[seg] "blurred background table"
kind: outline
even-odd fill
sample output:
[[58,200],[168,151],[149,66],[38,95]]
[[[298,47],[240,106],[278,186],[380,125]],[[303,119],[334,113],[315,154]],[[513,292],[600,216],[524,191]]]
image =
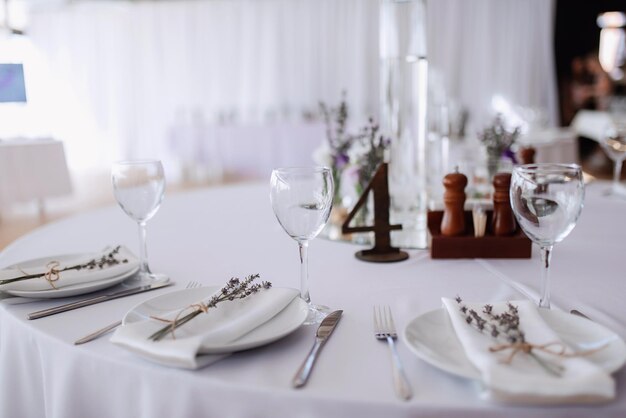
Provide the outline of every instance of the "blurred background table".
[[42,212],[45,198],[67,195],[72,192],[72,186],[66,161],[63,143],[56,140],[41,138],[43,139],[19,139],[0,141],[0,208],[8,206],[14,203],[36,200]]
[[519,141],[519,146],[533,146],[536,150],[535,163],[579,163],[579,157],[577,136],[575,131],[569,128],[549,128],[537,131],[532,131],[522,136]]

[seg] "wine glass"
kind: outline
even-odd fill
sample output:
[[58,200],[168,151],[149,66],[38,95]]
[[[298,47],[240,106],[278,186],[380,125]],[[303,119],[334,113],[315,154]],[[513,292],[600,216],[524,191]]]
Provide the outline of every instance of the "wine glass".
[[539,308],[550,308],[549,274],[550,262],[554,244],[563,240],[574,228],[582,210],[584,197],[584,186],[581,168],[575,164],[531,164],[516,166],[513,170],[510,191],[511,204],[515,216],[520,226],[529,238],[540,247],[542,264],[542,281]]
[[140,268],[137,274],[124,283],[130,286],[149,284],[158,282],[169,281],[168,277],[162,274],[153,274],[148,266],[146,240],[146,222],[153,217],[159,208],[163,198],[165,186],[164,170],[160,160],[137,160],[135,161],[123,161],[113,164],[111,177],[116,200],[127,215],[138,223],[140,248]]
[[271,177],[271,189],[270,198],[273,210],[281,226],[298,243],[300,258],[301,298],[308,303],[310,312],[304,324],[312,324],[319,323],[330,310],[326,307],[311,304],[308,286],[308,249],[309,241],[315,238],[322,230],[327,222],[331,211],[334,190],[331,169],[324,167],[295,167],[293,168],[280,168],[273,170]]
[[619,191],[619,184],[622,168],[622,164],[626,156],[626,122],[613,122],[606,128],[602,138],[601,145],[609,157],[614,163],[614,170],[612,187],[607,194],[612,195],[620,195],[625,193]]

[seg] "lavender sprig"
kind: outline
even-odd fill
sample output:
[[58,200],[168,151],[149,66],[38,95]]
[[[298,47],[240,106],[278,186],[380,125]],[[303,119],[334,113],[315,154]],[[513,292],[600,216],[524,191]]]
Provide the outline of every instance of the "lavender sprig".
[[488,304],[484,305],[482,312],[483,316],[474,310],[467,307],[463,302],[461,297],[457,296],[455,300],[459,305],[459,310],[464,316],[467,323],[476,329],[481,332],[487,332],[495,339],[503,339],[512,346],[525,347],[522,351],[527,353],[542,367],[549,373],[555,376],[560,377],[563,371],[563,367],[557,364],[548,363],[532,352],[533,346],[526,341],[524,332],[520,328],[520,320],[518,308],[511,303],[507,303],[507,310],[499,314],[494,314],[493,310],[493,306]]
[[[128,263],[128,259],[118,259],[116,257],[120,250],[121,246],[117,246],[106,254],[99,258],[93,259],[81,264],[66,267],[56,271],[59,273],[66,271],[73,270],[79,271],[83,269],[92,270],[97,269],[102,269],[106,267],[123,263]],[[44,273],[30,274],[8,279],[0,280],[0,285],[32,279],[44,277],[49,273],[47,272],[42,272]]]
[[201,313],[206,313],[210,308],[214,308],[220,303],[227,301],[233,301],[237,299],[243,299],[263,289],[270,289],[272,285],[269,281],[264,281],[260,283],[252,283],[261,276],[258,274],[253,274],[242,280],[238,278],[231,278],[223,288],[208,301],[192,305],[183,311],[191,307],[192,311],[184,316],[178,317],[171,321],[165,320],[170,323],[153,334],[148,338],[154,341],[158,341],[165,337],[170,332],[174,338],[174,331],[197,316]]

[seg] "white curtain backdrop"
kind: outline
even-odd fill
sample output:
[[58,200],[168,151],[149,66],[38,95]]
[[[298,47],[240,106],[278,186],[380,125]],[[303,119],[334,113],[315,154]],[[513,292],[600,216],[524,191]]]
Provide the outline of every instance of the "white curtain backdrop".
[[557,88],[553,46],[555,2],[551,0],[430,0],[428,4],[428,34],[430,65],[442,76],[448,96],[457,100],[470,110],[473,129],[481,129],[493,115],[493,97],[498,96],[502,99],[495,103],[499,111],[506,111],[503,106],[534,108],[543,112],[552,126],[557,122]]
[[[28,34],[48,63],[50,83],[58,93],[50,132],[65,142],[72,168],[107,167],[113,159],[154,156],[180,168],[176,142],[190,139],[176,133],[176,127],[199,120],[207,126],[258,126],[258,147],[271,146],[271,138],[262,133],[265,126],[304,124],[303,114],[317,109],[320,100],[336,104],[345,90],[357,124],[370,115],[378,115],[378,0],[227,0],[129,1],[81,1],[31,10]],[[470,109],[474,126],[479,127],[489,118],[492,95],[499,94],[512,105],[542,108],[554,116],[556,95],[552,52],[553,0],[435,0],[428,3],[428,41],[431,66],[439,75],[448,97]],[[310,153],[310,147],[303,147],[303,152]]]

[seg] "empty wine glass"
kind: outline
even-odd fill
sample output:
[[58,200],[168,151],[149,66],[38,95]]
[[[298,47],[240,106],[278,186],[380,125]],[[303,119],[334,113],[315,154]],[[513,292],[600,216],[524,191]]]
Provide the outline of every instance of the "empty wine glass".
[[519,225],[529,238],[540,247],[542,264],[542,281],[539,307],[550,309],[549,271],[553,245],[563,240],[572,230],[575,226],[583,206],[584,194],[584,185],[580,166],[573,164],[529,164],[515,167],[512,176],[510,194],[512,208]]
[[271,189],[270,198],[273,210],[281,226],[298,244],[299,248],[301,268],[300,276],[301,280],[301,298],[309,304],[309,314],[304,324],[312,324],[319,323],[330,310],[326,307],[311,304],[308,286],[308,247],[309,241],[315,238],[324,227],[328,220],[332,206],[333,192],[333,181],[330,169],[323,167],[299,167],[295,168],[280,168],[273,170],[271,177]]
[[168,277],[162,274],[153,274],[148,265],[146,241],[146,222],[154,216],[160,206],[163,198],[165,186],[164,170],[160,160],[139,160],[135,161],[126,161],[118,162],[113,165],[111,177],[116,200],[127,215],[138,223],[140,247],[140,268],[138,273],[124,283],[132,286],[167,281]]
[[602,138],[601,145],[609,157],[614,163],[614,170],[612,187],[607,194],[612,195],[624,195],[624,192],[620,192],[619,185],[623,162],[626,157],[626,122],[612,122],[606,129]]

